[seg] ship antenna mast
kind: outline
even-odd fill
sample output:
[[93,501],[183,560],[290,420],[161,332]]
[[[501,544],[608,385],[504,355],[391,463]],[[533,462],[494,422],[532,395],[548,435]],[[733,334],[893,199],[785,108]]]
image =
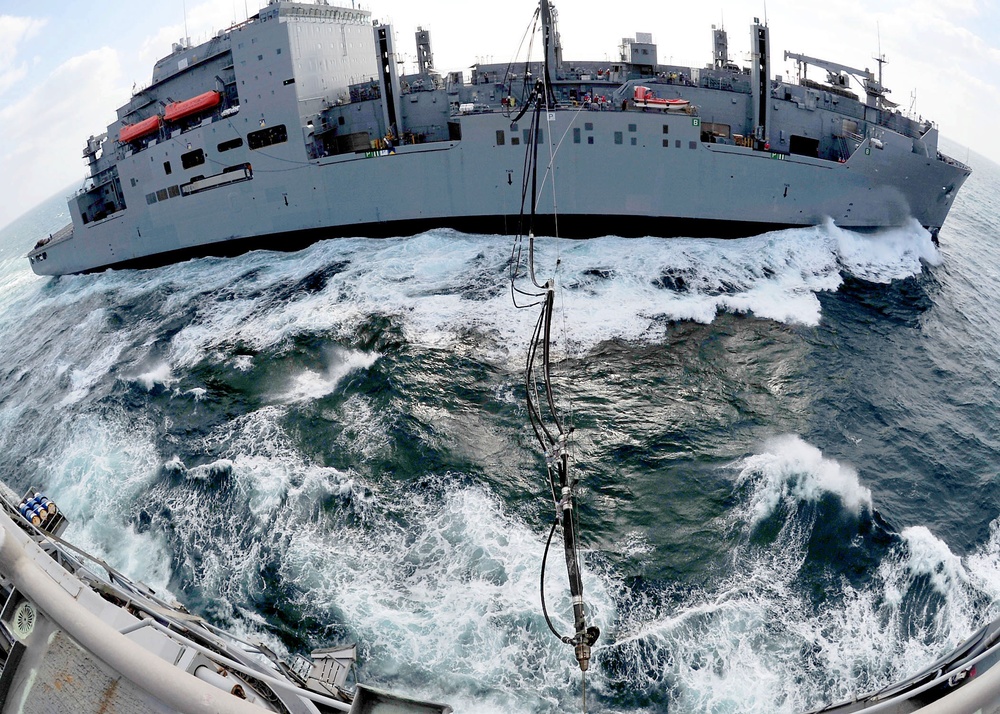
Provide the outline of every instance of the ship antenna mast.
[[881,51],[880,30],[879,24],[877,21],[877,37],[878,55],[872,58],[877,62],[879,67],[878,76],[878,83],[881,88],[883,85],[883,65],[887,63],[885,56]]
[[540,0],[540,10],[542,29],[544,64],[543,78],[546,90],[544,97],[546,105],[550,107],[555,105],[555,97],[552,83],[553,73],[556,69],[559,61],[557,47],[558,40],[553,19],[553,9],[548,0]]

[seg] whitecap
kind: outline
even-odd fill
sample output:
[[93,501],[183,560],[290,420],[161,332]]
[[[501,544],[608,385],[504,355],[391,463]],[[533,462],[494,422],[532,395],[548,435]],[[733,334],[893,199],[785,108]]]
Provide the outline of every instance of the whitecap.
[[829,494],[837,496],[845,508],[859,516],[863,510],[872,512],[871,490],[861,484],[857,472],[851,467],[825,457],[820,450],[793,434],[768,440],[764,452],[745,458],[739,477],[740,483],[749,483],[753,489],[750,510],[752,523],[757,523],[771,515],[781,502],[814,503]]
[[133,377],[133,381],[140,384],[148,391],[152,391],[157,384],[165,387],[169,387],[178,381],[173,375],[172,367],[163,361],[154,365],[147,370]]
[[346,349],[348,350],[329,350],[327,358],[327,362],[323,370],[304,369],[291,377],[288,383],[276,397],[277,402],[288,404],[314,401],[333,393],[344,378],[353,371],[370,368],[381,356],[377,353],[369,353],[358,350]]
[[933,266],[941,265],[943,259],[929,232],[913,218],[906,225],[896,228],[885,229],[874,234],[861,234],[838,228],[830,224],[825,227],[836,239],[837,258],[845,271],[856,277],[872,282],[885,283],[919,274],[924,263]]

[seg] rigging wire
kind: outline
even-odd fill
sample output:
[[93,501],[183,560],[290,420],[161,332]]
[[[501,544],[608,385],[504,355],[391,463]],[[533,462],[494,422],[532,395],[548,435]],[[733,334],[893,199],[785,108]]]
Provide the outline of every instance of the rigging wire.
[[[515,65],[527,38],[529,43],[525,63],[525,77],[529,76],[530,60],[534,39],[537,33],[538,22],[540,18],[540,6],[538,6],[526,28],[514,57],[509,61],[501,85],[508,89],[508,96],[513,97],[512,87],[514,78],[512,70]],[[529,83],[523,80],[520,101],[521,105],[528,106],[528,101]],[[503,104],[503,115],[509,119],[513,107]]]
[[[513,243],[509,270],[512,300],[516,308],[541,307],[534,326],[525,362],[524,381],[529,422],[545,457],[549,489],[556,514],[546,543],[540,576],[542,612],[548,627],[558,639],[574,647],[574,655],[583,673],[589,668],[591,648],[601,633],[597,627],[587,625],[577,536],[579,525],[575,505],[575,487],[578,481],[570,477],[569,462],[572,429],[559,414],[552,382],[552,323],[556,291],[553,278],[540,283],[535,268],[535,228],[540,192],[547,178],[551,180],[554,215],[556,211],[554,161],[559,146],[553,147],[551,130],[547,141],[549,158],[540,187],[538,157],[543,111],[547,120],[553,95],[546,70],[544,77],[535,79],[530,95],[511,123],[515,123],[529,115],[522,175],[519,232]],[[563,533],[563,546],[572,603],[574,626],[573,635],[560,634],[551,620],[544,596],[545,575],[549,550],[556,530],[560,525]],[[530,285],[522,288],[517,282],[523,271]],[[524,87],[527,89],[530,64],[526,64]],[[583,706],[586,711],[586,685],[583,681]],[[541,11],[543,24],[549,21],[547,14]]]

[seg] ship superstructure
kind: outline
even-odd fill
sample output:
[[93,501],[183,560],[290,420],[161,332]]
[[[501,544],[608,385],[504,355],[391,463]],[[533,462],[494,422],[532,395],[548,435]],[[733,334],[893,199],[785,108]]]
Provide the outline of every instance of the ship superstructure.
[[[713,29],[714,62],[702,68],[660,64],[651,34],[623,39],[618,62],[564,62],[554,7],[543,1],[540,15],[546,38],[544,61],[519,65],[477,64],[466,74],[435,72],[429,32],[417,30],[417,73],[400,73],[391,26],[376,23],[368,10],[273,0],[257,14],[195,47],[183,41],[155,65],[150,85],[134,93],[104,134],[88,139],[84,153],[91,175],[69,202],[72,224],[39,242],[28,257],[36,274],[62,274],[116,267],[146,267],[204,254],[231,254],[259,247],[290,249],[330,237],[405,235],[436,227],[500,234],[517,232],[525,148],[532,140],[551,148],[557,183],[537,192],[537,225],[569,238],[603,235],[738,236],[832,220],[841,227],[866,230],[901,224],[912,217],[936,236],[970,168],[939,153],[937,127],[904,116],[887,98],[882,82],[867,71],[792,53],[802,70],[795,83],[771,75],[768,27],[755,20],[751,27],[752,62],[746,68],[729,61],[727,32]],[[547,122],[532,136],[517,115],[540,79],[546,88]],[[827,71],[825,84],[806,78],[809,65]],[[864,99],[849,91],[849,75],[863,84]]]

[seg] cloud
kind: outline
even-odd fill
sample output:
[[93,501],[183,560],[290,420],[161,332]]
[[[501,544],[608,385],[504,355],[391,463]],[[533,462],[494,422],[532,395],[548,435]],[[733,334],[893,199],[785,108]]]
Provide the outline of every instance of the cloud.
[[[234,17],[234,6],[230,3],[213,0],[207,0],[203,3],[188,8],[186,14],[186,30],[194,46],[208,40],[218,32],[244,19],[242,13],[238,18]],[[144,40],[139,51],[139,61],[142,67],[148,67],[151,77],[152,67],[155,62],[169,53],[172,45],[185,35],[185,23],[181,22],[160,28],[157,32]],[[258,4],[255,0],[248,3],[248,12],[253,15]]]
[[18,17],[7,15],[0,15],[0,95],[13,86],[27,75],[29,69],[25,63],[16,64],[20,44],[34,37],[46,24],[46,20],[27,17]]
[[1000,112],[1000,89],[995,81],[1000,74],[1000,52],[983,37],[983,28],[976,24],[976,6],[959,0],[942,9],[951,11],[950,17],[934,16],[928,5],[926,13],[915,13],[903,31],[896,31],[886,50],[891,63],[894,56],[898,59],[886,68],[886,82],[896,90],[890,97],[899,103],[904,110],[910,106],[911,92],[915,92],[915,111],[937,123],[944,135],[992,156],[997,161],[996,148],[977,145],[982,133],[983,122]]
[[115,109],[129,94],[122,84],[122,71],[118,54],[110,48],[101,48],[69,59],[15,101],[0,106],[0,132],[5,140],[0,145],[0,176],[4,177],[5,200],[0,203],[0,225],[4,225],[26,209],[51,196],[53,192],[76,180],[82,181],[88,170],[80,156],[87,136],[101,134],[115,117]]

